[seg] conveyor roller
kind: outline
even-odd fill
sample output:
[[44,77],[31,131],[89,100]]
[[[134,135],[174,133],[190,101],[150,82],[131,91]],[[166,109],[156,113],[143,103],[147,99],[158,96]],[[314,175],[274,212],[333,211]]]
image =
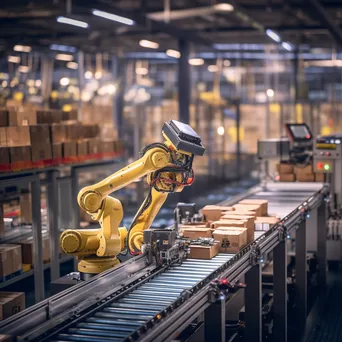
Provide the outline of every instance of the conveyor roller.
[[221,254],[210,260],[187,259],[180,265],[173,266],[135,289],[117,301],[108,303],[108,306],[97,312],[83,321],[76,324],[57,336],[54,341],[83,341],[87,342],[104,341],[123,341],[133,333],[146,322],[164,310],[176,300],[184,290],[190,289],[208,276],[219,267],[232,258],[235,255],[224,254]]

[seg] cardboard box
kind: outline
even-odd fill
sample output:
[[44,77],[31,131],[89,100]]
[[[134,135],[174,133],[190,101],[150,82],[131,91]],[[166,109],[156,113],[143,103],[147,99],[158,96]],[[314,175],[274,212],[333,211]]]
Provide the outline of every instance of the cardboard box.
[[214,230],[213,235],[214,239],[219,241],[220,243],[220,252],[225,253],[236,253],[247,244],[247,229],[245,228],[239,228],[241,229],[227,230]]
[[280,174],[279,177],[279,181],[284,182],[294,182],[295,180],[295,174]]
[[7,128],[5,127],[0,127],[0,146],[3,147],[7,147]]
[[24,126],[35,125],[37,124],[37,120],[36,113],[33,111],[9,111],[9,126]]
[[204,238],[209,237],[210,239],[212,235],[211,233],[211,229],[209,228],[187,228],[183,230],[183,236],[190,239],[195,240],[200,238]]
[[321,183],[325,182],[325,180],[324,173],[315,173],[315,181],[318,182],[323,182]]
[[255,213],[256,216],[262,216],[262,212],[261,205],[259,204],[237,204],[232,207],[237,211],[240,211],[251,212]]
[[101,152],[104,153],[110,153],[114,152],[114,141],[110,140],[112,141],[101,141]]
[[241,201],[240,200],[239,204],[256,205],[260,205],[261,207],[261,216],[267,216],[268,210],[268,200],[256,199],[246,199]]
[[22,257],[20,245],[10,244],[0,244],[0,278],[2,278],[21,270],[22,268],[21,257]]
[[10,161],[11,163],[26,162],[30,163],[32,161],[31,154],[31,147],[29,146],[19,146],[15,147],[10,147]]
[[313,167],[312,165],[308,165],[304,167],[298,166],[294,167],[294,171],[297,176],[301,174],[312,174],[313,172]]
[[63,111],[62,114],[62,119],[63,121],[78,120],[78,111],[76,110],[73,110],[69,111]]
[[37,113],[37,123],[40,124],[47,124],[60,123],[62,119],[62,112],[59,110],[53,110],[49,109],[51,110],[38,110]]
[[50,126],[50,134],[51,142],[54,143],[61,143],[67,141],[66,132],[66,125],[62,124],[54,124]]
[[238,220],[224,220],[214,221],[211,226],[211,228],[216,229],[219,227],[238,227],[247,228],[247,220],[242,220],[236,219]]
[[190,249],[189,258],[196,259],[211,259],[216,256],[219,252],[219,243],[215,241],[213,245],[212,246],[208,246],[190,245]]
[[284,163],[280,163],[282,164],[277,164],[277,169],[278,173],[283,174],[288,174],[293,173],[294,168],[293,165]]
[[[17,242],[21,245],[22,261],[23,264],[29,264],[33,265],[34,264],[33,255],[32,256],[33,250],[33,238],[31,237]],[[43,237],[42,242],[42,252],[43,262],[49,262],[50,260],[50,243],[48,238],[47,237]]]
[[82,134],[81,130],[82,131],[81,127],[79,123],[69,123],[65,125],[65,129],[66,139],[68,141],[75,141],[80,139],[83,138]]
[[210,226],[208,227],[207,223],[202,223],[198,222],[200,223],[181,224],[179,226],[178,225],[179,233],[181,233],[186,229],[190,228],[194,228],[203,229],[210,228]]
[[227,214],[220,218],[223,220],[239,220],[246,221],[247,235],[247,241],[248,243],[253,241],[254,239],[255,225],[255,221],[256,217],[254,216],[249,215],[245,215],[246,213],[245,212],[239,213],[241,212],[235,213],[235,211],[230,214]]
[[57,159],[57,160],[61,159],[63,155],[62,150],[62,143],[53,143],[52,146],[52,157],[53,159]]
[[8,110],[4,109],[0,109],[0,127],[5,127],[9,125],[9,119],[8,121],[9,117]]
[[25,308],[25,293],[23,292],[7,292],[1,291],[0,294],[0,320],[3,320],[12,316],[19,312],[23,311]]
[[270,229],[271,227],[279,222],[279,219],[276,217],[257,217],[255,221],[255,230],[260,231],[266,231]]
[[30,126],[30,138],[32,147],[40,146],[42,144],[49,144],[50,142],[50,129],[48,125],[37,125],[33,126]]
[[10,147],[23,146],[27,146],[31,145],[30,132],[30,127],[28,126],[11,126],[13,127],[8,127],[6,128],[7,140],[7,146]]
[[5,232],[4,217],[4,209],[2,204],[0,204],[0,236],[3,236]]
[[101,141],[98,139],[89,139],[88,142],[89,154],[95,156],[101,153]]
[[224,213],[228,211],[232,211],[235,210],[231,207],[227,206],[221,206],[207,205],[202,209],[202,213],[204,221],[215,221],[219,220],[223,213]]
[[32,209],[31,194],[29,193],[22,193],[20,196],[20,213],[21,223],[32,223]]
[[63,157],[65,158],[69,157],[73,157],[77,156],[77,146],[76,141],[67,141],[62,144],[63,150]]
[[313,173],[309,174],[304,174],[300,173],[296,175],[296,177],[297,181],[302,182],[314,182],[315,180],[315,175]]
[[10,148],[6,147],[0,147],[0,171],[7,170],[8,166],[9,168],[10,160]]
[[36,162],[44,160],[51,160],[52,158],[52,151],[51,144],[49,143],[42,143],[44,144],[32,146],[31,152],[32,158],[32,162]]
[[89,154],[88,147],[88,141],[86,140],[81,140],[77,141],[77,156],[85,156]]

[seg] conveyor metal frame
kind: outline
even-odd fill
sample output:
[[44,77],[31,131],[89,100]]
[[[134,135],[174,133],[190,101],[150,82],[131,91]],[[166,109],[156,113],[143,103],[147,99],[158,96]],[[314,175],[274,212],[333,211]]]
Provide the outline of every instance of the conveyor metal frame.
[[[296,256],[303,258],[302,262],[297,262],[296,271],[302,276],[297,276],[297,301],[299,322],[304,322],[306,317],[306,232],[308,224],[305,217],[309,211],[318,210],[318,239],[317,258],[319,262],[319,282],[322,287],[325,283],[326,250],[325,243],[326,199],[330,188],[326,185],[322,185],[321,189],[316,192],[268,231],[243,249],[232,258],[179,297],[160,315],[156,315],[125,340],[154,341],[169,341],[174,338],[175,333],[179,332],[208,308],[212,304],[209,299],[210,289],[209,282],[217,277],[228,278],[230,282],[235,282],[245,275],[247,287],[245,291],[246,305],[246,313],[252,311],[253,315],[246,314],[246,341],[261,341],[261,270],[260,259],[262,255],[275,249],[275,264],[283,265],[284,274],[280,273],[279,278],[275,280],[275,293],[282,294],[286,277],[285,271],[286,253],[285,243],[287,234],[297,231],[297,239]],[[132,287],[150,277],[154,277],[154,272],[163,272],[167,267],[157,269],[155,265],[151,265],[146,268],[144,264],[145,260],[140,256],[121,265],[118,269],[105,272],[88,281],[75,286],[1,323],[0,328],[1,333],[9,333],[17,336],[22,335],[21,340],[31,340],[56,327],[62,321],[76,321],[84,311],[90,308],[97,309],[116,298],[125,291],[130,291]],[[285,342],[287,338],[286,309],[286,301],[283,295],[275,299],[275,324],[284,334],[278,339]],[[265,189],[258,186],[224,204],[230,205]],[[220,340],[225,340],[223,329]]]

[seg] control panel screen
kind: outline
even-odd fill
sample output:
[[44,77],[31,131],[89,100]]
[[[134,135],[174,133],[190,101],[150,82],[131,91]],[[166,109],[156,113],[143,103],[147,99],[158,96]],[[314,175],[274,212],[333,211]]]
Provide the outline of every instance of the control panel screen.
[[306,124],[286,124],[286,129],[292,141],[297,142],[303,142],[312,140],[312,136],[311,132]]

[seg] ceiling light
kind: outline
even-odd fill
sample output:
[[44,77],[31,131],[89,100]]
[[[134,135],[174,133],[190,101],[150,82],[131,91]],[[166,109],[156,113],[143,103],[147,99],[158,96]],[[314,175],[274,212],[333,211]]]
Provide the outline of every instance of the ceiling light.
[[73,53],[77,51],[76,47],[64,45],[55,44],[51,44],[50,47],[51,50],[57,51],[68,52]]
[[110,13],[98,10],[93,10],[92,13],[93,15],[101,17],[107,19],[124,24],[132,26],[136,23],[132,20],[131,19],[120,16]]
[[267,28],[266,33],[270,38],[279,43],[281,40],[280,36],[277,33],[270,29],[268,29]]
[[228,60],[224,60],[223,64],[225,67],[229,67],[231,64],[232,63]]
[[19,72],[24,73],[28,73],[30,69],[28,66],[24,66],[22,65],[18,67]]
[[204,60],[201,58],[191,58],[193,59],[189,59],[189,64],[195,66],[199,66],[204,64]]
[[219,126],[217,129],[217,134],[221,136],[223,136],[225,132],[225,130],[223,126]]
[[61,86],[65,86],[69,85],[70,81],[70,79],[66,77],[64,77],[60,79],[60,84]]
[[171,49],[167,49],[169,50],[166,50],[166,55],[169,55],[167,56],[175,58],[179,58],[181,57],[181,53],[179,51]]
[[84,74],[85,79],[87,79],[88,80],[93,78],[93,73],[90,71],[86,71]]
[[15,45],[13,49],[15,51],[20,52],[24,52],[28,53],[31,52],[31,47],[29,46],[19,45]]
[[100,79],[102,76],[102,72],[100,71],[96,71],[95,73],[95,77],[96,79]]
[[7,87],[8,83],[5,79],[4,81],[2,81],[1,85],[3,88]]
[[60,16],[58,17],[57,18],[57,22],[65,24],[67,24],[83,28],[88,28],[88,23],[81,21],[65,17],[61,16]]
[[42,81],[39,79],[38,78],[35,82],[35,85],[37,88],[41,87]]
[[213,6],[215,10],[220,11],[225,11],[230,12],[234,10],[234,9],[233,5],[232,5],[228,3],[218,3],[220,4],[216,4]]
[[74,62],[69,62],[66,64],[67,68],[74,69],[74,70],[78,69],[78,63]]
[[26,84],[28,85],[26,86],[33,87],[35,83],[35,81],[31,79],[32,80],[27,80]]
[[274,95],[274,90],[272,89],[267,89],[266,93],[268,97],[273,97]]
[[21,61],[20,57],[16,56],[8,56],[8,62],[17,64],[20,63],[20,59]]
[[217,72],[218,70],[218,66],[216,65],[209,65],[208,67],[208,71],[211,72]]
[[135,72],[136,72],[137,75],[143,75],[143,76],[148,74],[148,69],[144,67],[139,67],[141,68],[136,68]]
[[73,60],[73,56],[72,55],[64,54],[57,54],[56,56],[56,60],[65,61],[71,61]]
[[146,48],[157,49],[159,48],[159,44],[156,42],[151,41],[147,40],[140,40],[139,43],[139,45]]
[[287,50],[288,51],[292,51],[293,49],[293,48],[292,44],[291,44],[287,42],[282,42],[281,44],[283,48]]

